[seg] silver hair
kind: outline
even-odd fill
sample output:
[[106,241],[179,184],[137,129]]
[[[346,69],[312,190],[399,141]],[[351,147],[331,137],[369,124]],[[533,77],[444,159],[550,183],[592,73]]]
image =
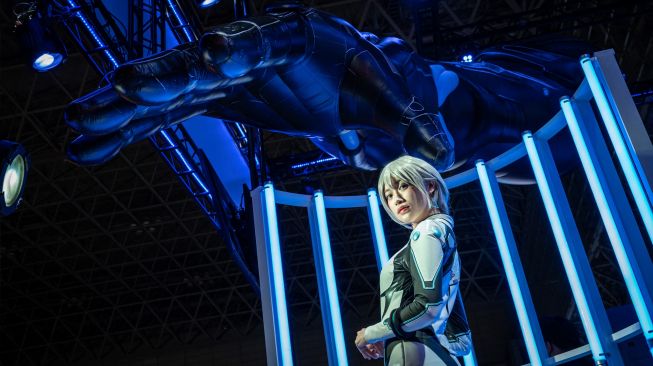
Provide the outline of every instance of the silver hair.
[[[381,198],[382,205],[390,217],[399,224],[408,228],[412,228],[410,224],[403,223],[396,218],[389,207],[386,201],[384,192],[387,187],[397,187],[400,181],[404,182],[416,188],[424,197],[428,197],[429,209],[436,207],[445,214],[449,214],[448,199],[449,201],[449,192],[442,177],[439,173],[432,165],[421,159],[413,157],[408,155],[404,155],[386,165],[381,172],[378,181],[378,191]],[[431,196],[428,192],[428,185],[431,181],[435,183],[435,193]]]

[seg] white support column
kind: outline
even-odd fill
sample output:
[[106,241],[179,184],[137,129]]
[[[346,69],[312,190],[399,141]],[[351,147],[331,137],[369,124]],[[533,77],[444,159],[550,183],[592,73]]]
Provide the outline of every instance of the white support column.
[[651,318],[653,303],[651,296],[653,289],[653,266],[645,243],[640,232],[615,168],[600,131],[596,126],[596,121],[591,107],[587,102],[573,101],[564,97],[560,103],[591,188],[622,274],[645,337],[653,355],[653,322]]
[[651,190],[649,179],[653,173],[653,147],[639,115],[637,111],[614,58],[612,49],[598,54],[602,57],[600,66],[597,58],[582,57],[580,62],[591,90],[593,96],[623,172],[651,242],[653,243],[653,194]]
[[542,366],[550,363],[537,317],[530,294],[508,218],[494,171],[481,160],[476,162],[476,167],[495,236],[513,300],[529,358],[532,366]]
[[367,193],[368,201],[367,210],[368,208],[368,216],[370,223],[377,265],[379,272],[380,272],[383,266],[389,259],[385,237],[384,231],[382,223],[379,205],[379,199],[376,191],[374,188],[370,188]]
[[266,183],[264,187],[258,187],[251,192],[252,198],[257,250],[258,264],[261,294],[261,301],[263,314],[267,361],[268,366],[292,366],[293,362],[284,281],[276,208],[274,186],[270,183]]
[[597,287],[574,219],[549,147],[546,141],[540,141],[529,132],[524,132],[523,138],[526,148],[553,232],[571,288],[590,347],[594,361],[598,364],[603,364],[607,363],[612,366],[624,366],[616,343],[612,339],[612,331]]
[[326,215],[326,211],[323,193],[319,190],[314,193],[308,208],[313,251],[315,261],[320,303],[328,357],[330,366],[348,366],[348,361],[344,338],[338,293]]

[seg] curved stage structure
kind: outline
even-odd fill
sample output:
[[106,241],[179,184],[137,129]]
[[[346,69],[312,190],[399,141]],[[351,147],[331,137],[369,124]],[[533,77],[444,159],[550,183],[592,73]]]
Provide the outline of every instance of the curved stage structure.
[[[585,56],[580,61],[586,77],[574,95],[560,100],[561,110],[537,132],[524,131],[523,142],[490,161],[477,161],[474,168],[446,179],[449,189],[478,182],[482,188],[531,365],[557,365],[591,354],[596,364],[624,365],[616,344],[643,333],[653,357],[653,268],[647,248],[601,132],[591,102],[595,102],[611,141],[649,239],[653,239],[653,216],[650,184],[652,171],[646,164],[650,164],[651,146],[636,136],[643,126],[628,92],[612,51],[597,52],[593,58]],[[348,365],[326,217],[326,209],[367,207],[377,263],[379,270],[388,258],[377,193],[372,187],[366,196],[327,197],[319,190],[311,196],[275,190],[271,182],[252,191],[267,354],[268,365],[293,365],[276,212],[276,204],[304,207],[308,209],[329,365]],[[586,345],[550,358],[547,352],[501,195],[494,172],[526,156],[529,158],[547,213],[588,341]],[[617,331],[612,331],[547,141],[565,128],[569,128],[636,312],[639,322]],[[466,366],[477,365],[473,352],[464,358]]]

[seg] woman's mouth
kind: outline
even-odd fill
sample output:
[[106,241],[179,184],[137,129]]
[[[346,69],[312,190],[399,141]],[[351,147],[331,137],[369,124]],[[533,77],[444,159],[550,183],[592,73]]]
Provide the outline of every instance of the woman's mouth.
[[402,214],[408,211],[409,210],[409,206],[405,206],[405,207],[400,208],[398,212],[398,214]]

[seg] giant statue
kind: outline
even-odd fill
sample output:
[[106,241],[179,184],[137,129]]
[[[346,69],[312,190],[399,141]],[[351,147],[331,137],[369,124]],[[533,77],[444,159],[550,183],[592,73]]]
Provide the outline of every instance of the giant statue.
[[[403,41],[394,37],[383,38],[360,32],[343,20],[318,10],[299,7],[272,9],[265,14],[218,26],[202,36],[198,42],[184,44],[156,55],[124,64],[113,73],[110,84],[72,103],[66,110],[66,122],[81,135],[68,144],[68,158],[81,165],[101,164],[114,156],[125,146],[141,140],[162,129],[200,113],[290,135],[307,137],[318,147],[353,167],[373,171],[405,153],[423,159],[442,172],[454,172],[471,167],[476,159],[491,159],[520,142],[523,130],[537,130],[559,110],[559,97],[573,94],[583,77],[577,58],[588,50],[584,43],[566,39],[538,40],[489,48],[479,53],[473,62],[444,62],[422,58]],[[563,133],[550,142],[560,170],[575,164],[569,136]],[[530,178],[530,167],[517,163],[498,173],[501,178],[517,182]]]

